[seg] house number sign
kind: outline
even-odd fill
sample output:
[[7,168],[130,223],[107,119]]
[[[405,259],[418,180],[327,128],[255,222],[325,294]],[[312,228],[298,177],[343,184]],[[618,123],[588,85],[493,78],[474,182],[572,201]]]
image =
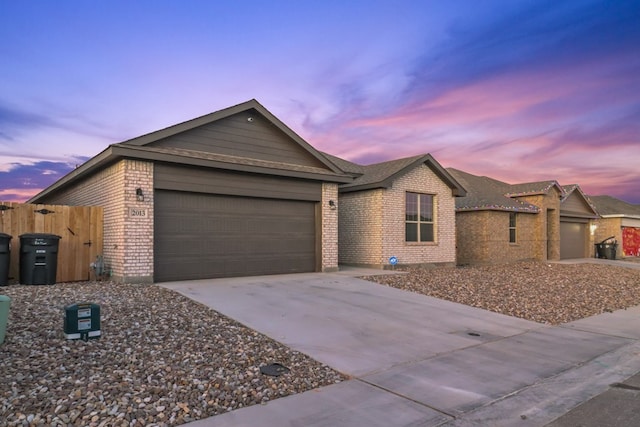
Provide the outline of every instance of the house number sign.
[[130,217],[140,217],[144,218],[147,217],[147,209],[133,208],[131,208],[130,211]]

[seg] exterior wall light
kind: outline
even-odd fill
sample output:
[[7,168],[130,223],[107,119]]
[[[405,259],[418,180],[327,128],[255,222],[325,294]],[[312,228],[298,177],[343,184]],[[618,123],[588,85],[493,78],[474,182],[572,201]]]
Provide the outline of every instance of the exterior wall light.
[[592,237],[594,235],[596,230],[599,227],[595,224],[590,224],[589,229],[590,227],[590,233]]
[[328,204],[329,204],[330,209],[333,210],[337,209],[337,205],[336,204],[334,201],[335,200],[329,200]]
[[137,188],[136,191],[136,197],[137,201],[144,201],[144,197],[143,190],[141,188]]

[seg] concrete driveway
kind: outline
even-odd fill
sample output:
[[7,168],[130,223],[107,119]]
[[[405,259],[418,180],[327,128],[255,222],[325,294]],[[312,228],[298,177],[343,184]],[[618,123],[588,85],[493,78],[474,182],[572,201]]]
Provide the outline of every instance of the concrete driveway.
[[165,283],[165,287],[177,291],[350,376],[352,380],[195,422],[193,426],[382,426],[499,425],[540,426],[553,420],[579,403],[603,391],[609,384],[623,380],[639,371],[640,309],[599,316],[558,327],[551,327],[360,280],[347,274],[326,274],[316,273]]

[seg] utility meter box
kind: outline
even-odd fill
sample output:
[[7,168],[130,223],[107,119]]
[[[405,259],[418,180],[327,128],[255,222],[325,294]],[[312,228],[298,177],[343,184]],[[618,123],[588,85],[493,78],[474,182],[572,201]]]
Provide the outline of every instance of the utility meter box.
[[82,339],[86,341],[89,339],[98,338],[101,336],[100,323],[100,305],[92,303],[81,303],[69,305],[65,307],[64,332],[66,339]]

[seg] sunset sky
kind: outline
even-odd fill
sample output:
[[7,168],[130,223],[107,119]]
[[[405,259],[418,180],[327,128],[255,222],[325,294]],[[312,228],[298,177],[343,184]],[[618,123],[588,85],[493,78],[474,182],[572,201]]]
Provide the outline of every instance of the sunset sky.
[[255,98],[317,149],[363,164],[430,152],[443,166],[514,183],[556,179],[562,185],[578,183],[587,195],[607,194],[640,205],[640,0],[576,1],[514,0],[450,0],[386,1],[332,0],[244,1],[178,0],[42,1],[0,0],[0,201],[24,201],[112,143],[119,142]]

